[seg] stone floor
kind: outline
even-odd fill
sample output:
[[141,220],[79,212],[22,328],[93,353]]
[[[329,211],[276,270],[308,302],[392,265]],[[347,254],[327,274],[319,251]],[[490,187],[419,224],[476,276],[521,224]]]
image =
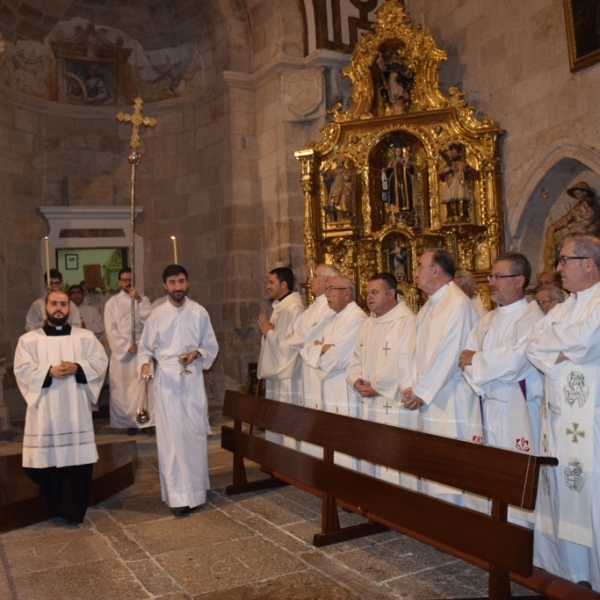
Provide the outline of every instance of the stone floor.
[[[218,435],[213,436],[208,446],[212,489],[204,509],[186,518],[174,518],[161,501],[155,439],[141,434],[137,439],[139,459],[136,484],[88,510],[84,525],[75,529],[56,519],[0,535],[0,600],[139,600],[157,598],[163,600],[208,599],[212,600],[273,599],[377,600],[387,598],[421,599],[486,597],[487,573],[393,531],[317,550],[310,542],[320,523],[320,502],[311,495],[292,487],[228,497],[223,490],[231,480],[232,456],[220,448]],[[131,439],[99,420],[97,424],[97,443]],[[0,453],[20,452],[19,442],[0,442]],[[340,517],[344,524],[359,520],[357,516],[342,512]],[[250,468],[251,477],[262,477],[258,468]],[[523,595],[532,593],[519,589]]]

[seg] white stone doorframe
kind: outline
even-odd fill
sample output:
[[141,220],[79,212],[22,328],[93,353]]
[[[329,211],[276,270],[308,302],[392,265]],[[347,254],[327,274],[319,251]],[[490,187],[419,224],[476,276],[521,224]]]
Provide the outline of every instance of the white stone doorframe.
[[[39,208],[40,213],[46,218],[49,224],[49,231],[50,267],[54,268],[56,249],[83,248],[129,248],[131,239],[130,220],[131,209],[127,206],[47,206]],[[136,233],[135,238],[135,281],[136,289],[142,293],[144,289],[144,239]],[[61,232],[66,230],[119,230],[116,237],[61,237]],[[40,263],[42,267],[39,281],[43,282],[43,274],[46,269],[45,246],[45,241],[42,237],[40,241]],[[138,206],[136,210],[136,218],[143,212],[143,208]],[[43,286],[41,286],[40,295],[43,294]]]

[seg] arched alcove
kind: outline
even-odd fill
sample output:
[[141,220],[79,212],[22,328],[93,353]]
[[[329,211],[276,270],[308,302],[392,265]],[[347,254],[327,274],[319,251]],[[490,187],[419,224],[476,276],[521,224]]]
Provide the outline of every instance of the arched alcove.
[[[567,194],[567,190],[577,182],[583,181],[589,184],[596,194],[600,191],[600,163],[597,155],[589,149],[567,144],[551,149],[546,158],[530,177],[529,194],[523,194],[522,200],[514,207],[512,216],[509,202],[507,219],[511,233],[506,247],[523,252],[529,259],[535,272],[543,269],[543,256],[546,232],[552,218],[554,222],[574,206],[575,200]],[[547,194],[547,201],[543,198]]]

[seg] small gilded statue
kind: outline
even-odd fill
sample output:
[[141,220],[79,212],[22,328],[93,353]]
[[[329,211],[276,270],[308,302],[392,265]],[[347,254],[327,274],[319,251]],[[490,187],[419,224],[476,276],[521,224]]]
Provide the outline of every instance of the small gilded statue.
[[345,166],[345,157],[342,153],[335,157],[335,167],[323,175],[325,182],[329,184],[329,189],[325,211],[328,221],[332,222],[336,222],[344,220],[351,220],[354,215],[355,197],[355,175],[350,169]]
[[447,223],[466,223],[470,222],[469,210],[471,202],[471,183],[474,178],[473,170],[464,158],[464,147],[459,144],[451,144],[448,149],[450,154],[439,153],[444,162],[438,173],[439,178],[442,182],[441,202],[446,206],[447,216]]

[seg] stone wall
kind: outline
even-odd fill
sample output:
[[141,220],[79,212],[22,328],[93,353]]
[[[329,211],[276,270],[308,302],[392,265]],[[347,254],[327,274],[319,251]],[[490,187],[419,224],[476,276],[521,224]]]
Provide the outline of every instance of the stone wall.
[[492,0],[448,0],[432,3],[425,0],[407,0],[407,11],[413,20],[432,30],[438,46],[448,53],[448,60],[442,70],[441,82],[444,92],[452,85],[466,92],[466,100],[477,108],[479,114],[490,115],[506,132],[502,145],[503,177],[507,247],[524,250],[535,265],[539,265],[541,245],[540,233],[546,222],[546,212],[540,189],[547,186],[554,217],[560,216],[568,199],[564,191],[575,181],[586,180],[600,192],[600,158],[598,154],[598,131],[600,127],[600,114],[597,109],[600,90],[600,63],[574,73],[570,73],[563,0],[509,0],[503,3]]

